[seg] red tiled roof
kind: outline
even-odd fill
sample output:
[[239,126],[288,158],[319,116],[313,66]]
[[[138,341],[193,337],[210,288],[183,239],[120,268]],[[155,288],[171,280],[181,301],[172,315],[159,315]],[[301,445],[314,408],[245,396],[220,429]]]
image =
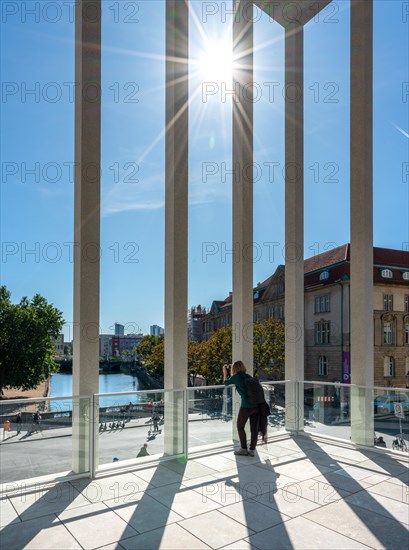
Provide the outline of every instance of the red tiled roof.
[[304,273],[306,274],[316,270],[348,260],[349,262],[349,256],[350,252],[349,250],[350,244],[346,244],[306,259],[304,262]]
[[[345,276],[350,277],[350,244],[348,243],[314,256],[304,261],[304,283],[305,287],[309,287],[317,285],[328,285],[340,280]],[[409,271],[409,251],[398,250],[374,247],[374,266],[373,271],[375,283],[388,283],[409,285],[409,283],[403,279],[402,274],[405,271]],[[264,289],[268,287],[276,272],[253,288],[253,291]],[[213,302],[221,309],[231,304],[232,300],[231,293],[225,300]],[[382,277],[381,272],[385,268],[390,268],[393,274],[393,278],[386,278]],[[329,275],[328,279],[320,280],[320,274],[328,267]],[[264,293],[260,293],[258,300],[262,299]]]
[[[305,286],[311,286],[319,284],[326,285],[341,279],[345,275],[350,276],[350,245],[348,244],[305,260]],[[388,283],[409,285],[409,283],[403,279],[402,274],[405,271],[409,271],[409,251],[397,250],[374,247],[374,266],[373,271],[375,283]],[[393,278],[388,278],[382,277],[381,272],[384,268],[389,268],[392,272]],[[321,281],[319,277],[322,272],[328,267],[329,274],[329,278],[325,280]]]
[[409,270],[409,251],[390,249],[374,247],[374,264],[389,267],[400,267],[404,270]]

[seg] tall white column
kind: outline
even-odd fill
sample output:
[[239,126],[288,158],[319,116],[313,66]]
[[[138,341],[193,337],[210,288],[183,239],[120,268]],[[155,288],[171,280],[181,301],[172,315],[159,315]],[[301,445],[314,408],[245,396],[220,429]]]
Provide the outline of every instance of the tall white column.
[[[373,5],[372,0],[351,0],[351,54],[350,77],[350,202],[351,234],[351,380],[352,384],[372,386],[374,378],[373,293],[373,123]],[[373,444],[373,431],[372,398],[371,392],[354,388],[351,397],[351,419],[352,441],[363,444]]]
[[[165,389],[184,389],[187,385],[187,324],[188,258],[188,36],[189,19],[188,3],[180,0],[167,0],[166,5],[166,178],[165,201]],[[167,399],[165,406],[166,423],[165,434],[165,452],[172,455],[180,452],[183,445],[183,400],[178,393],[174,399]]]
[[297,431],[303,429],[303,413],[302,384],[298,382],[304,380],[304,222],[304,186],[303,99],[303,28],[301,24],[293,23],[285,28],[285,378],[295,382],[286,388],[286,429]]
[[[74,304],[73,395],[88,395],[99,391],[99,306],[100,286],[100,140],[101,118],[101,9],[100,0],[80,0],[76,6],[75,27],[75,78],[76,84],[75,107],[75,187],[74,214]],[[88,410],[87,401],[81,400],[73,404],[73,471],[80,472],[87,471],[89,462],[89,419],[93,412]]]
[[234,69],[233,73],[235,93],[233,101],[233,162],[234,172],[232,177],[233,221],[232,233],[233,261],[232,271],[233,285],[233,308],[232,315],[233,337],[233,361],[242,360],[250,374],[253,372],[253,208],[253,174],[251,168],[253,161],[253,96],[252,92],[253,76],[253,25],[252,20],[253,2],[249,0],[235,0],[234,5],[235,15],[233,25],[233,45]]

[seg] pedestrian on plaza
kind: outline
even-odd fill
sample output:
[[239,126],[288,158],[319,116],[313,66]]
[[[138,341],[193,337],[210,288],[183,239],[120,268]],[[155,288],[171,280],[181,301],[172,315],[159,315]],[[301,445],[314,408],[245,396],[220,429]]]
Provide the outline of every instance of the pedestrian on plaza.
[[37,412],[33,413],[32,420],[32,433],[37,432],[40,430],[40,426],[41,418],[39,411],[35,411]]
[[313,406],[313,417],[315,421],[319,421],[320,409],[320,402],[318,398],[317,399]]
[[[223,379],[224,385],[229,385],[234,384],[241,398],[241,405],[237,419],[237,428],[241,446],[240,450],[234,451],[235,455],[254,456],[255,449],[257,442],[259,423],[258,405],[249,401],[247,393],[245,380],[251,376],[247,374],[245,364],[241,361],[236,361],[231,368],[231,375],[229,376],[229,370],[228,365],[223,365]],[[251,434],[250,447],[248,450],[245,426],[248,420],[250,420],[250,430]]]
[[160,418],[157,412],[153,412],[152,416],[153,430],[154,432],[158,432],[159,430],[159,418]]
[[137,458],[146,456],[150,456],[149,455],[147,448],[148,444],[146,443],[144,443],[144,444],[141,448],[138,454],[137,453]]
[[21,434],[22,420],[20,412],[18,412],[15,419],[17,435]]

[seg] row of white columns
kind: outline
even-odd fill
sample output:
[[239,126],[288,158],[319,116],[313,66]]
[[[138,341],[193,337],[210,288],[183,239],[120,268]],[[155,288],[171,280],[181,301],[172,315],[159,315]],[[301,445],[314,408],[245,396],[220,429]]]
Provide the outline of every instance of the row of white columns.
[[[101,0],[80,0],[76,10],[76,53],[75,158],[77,168],[75,176],[75,242],[80,243],[76,250],[74,268],[74,395],[98,393],[99,258],[81,253],[85,249],[99,249],[100,229],[100,177],[88,179],[84,165],[100,166],[100,101],[91,101],[80,91],[89,84],[101,86],[101,23],[99,18],[86,19],[87,5],[99,5]],[[187,384],[188,188],[188,124],[189,2],[181,0],[166,0],[166,172],[165,241],[165,389],[184,389]],[[351,372],[353,384],[373,385],[372,225],[372,0],[351,0],[351,256]],[[302,382],[304,378],[304,299],[303,98],[302,94],[295,100],[285,102],[285,144],[286,166],[285,193],[285,260],[286,378],[300,383],[287,393],[287,427],[295,431],[303,429]],[[239,88],[246,87],[246,94],[240,94],[233,103],[233,165],[245,166],[253,163],[253,104],[248,85],[253,81],[253,2],[249,0],[234,0],[233,43],[236,64],[235,79]],[[253,242],[253,180],[247,170],[239,170],[240,180],[233,182],[233,243],[242,251]],[[233,262],[233,326],[245,335],[253,321],[253,261],[247,254],[241,254],[240,262]],[[298,91],[303,89],[303,21],[285,25],[285,84],[296,84]],[[370,400],[363,391],[352,407],[352,440],[358,443],[372,443],[373,429]],[[77,442],[73,452],[78,471],[87,454],[87,434],[79,412],[75,424]],[[233,341],[233,360],[242,359],[252,373],[253,358],[252,343],[243,337]],[[173,436],[166,444],[169,451],[179,446]],[[328,0],[316,3],[320,9],[328,4]],[[175,416],[175,423],[180,416],[180,409]]]

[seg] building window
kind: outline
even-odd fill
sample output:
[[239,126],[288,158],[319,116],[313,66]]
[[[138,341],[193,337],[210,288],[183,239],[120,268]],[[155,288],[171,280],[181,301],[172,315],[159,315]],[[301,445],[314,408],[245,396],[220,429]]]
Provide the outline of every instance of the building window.
[[409,322],[408,320],[405,324],[404,333],[404,341],[406,345],[409,345]]
[[406,313],[409,313],[409,295],[405,295],[404,302],[404,309]]
[[388,321],[383,323],[383,332],[384,336],[383,340],[384,344],[390,345],[393,344],[393,327],[392,322]]
[[391,270],[389,269],[383,269],[381,272],[381,276],[384,278],[393,278],[393,274]]
[[409,271],[405,271],[407,272],[403,272],[402,276],[404,280],[405,280],[409,281]]
[[329,271],[323,271],[320,275],[319,279],[322,281],[323,280],[325,280],[329,278]]
[[327,357],[325,356],[321,356],[319,357],[318,368],[319,366],[318,371],[319,376],[324,377],[326,377],[328,373],[327,366]]
[[279,319],[284,319],[284,308],[281,304],[281,306],[279,306]]
[[321,344],[329,344],[330,342],[330,322],[328,321],[322,321],[315,323],[315,340],[316,344],[320,345]]
[[386,356],[388,357],[384,357],[384,377],[395,377],[395,361],[394,357],[390,356]]
[[321,313],[330,312],[330,295],[328,294],[326,295],[317,296],[316,295],[314,305],[315,303],[315,313]]
[[383,307],[384,311],[393,311],[393,295],[389,294],[385,294],[383,297]]

